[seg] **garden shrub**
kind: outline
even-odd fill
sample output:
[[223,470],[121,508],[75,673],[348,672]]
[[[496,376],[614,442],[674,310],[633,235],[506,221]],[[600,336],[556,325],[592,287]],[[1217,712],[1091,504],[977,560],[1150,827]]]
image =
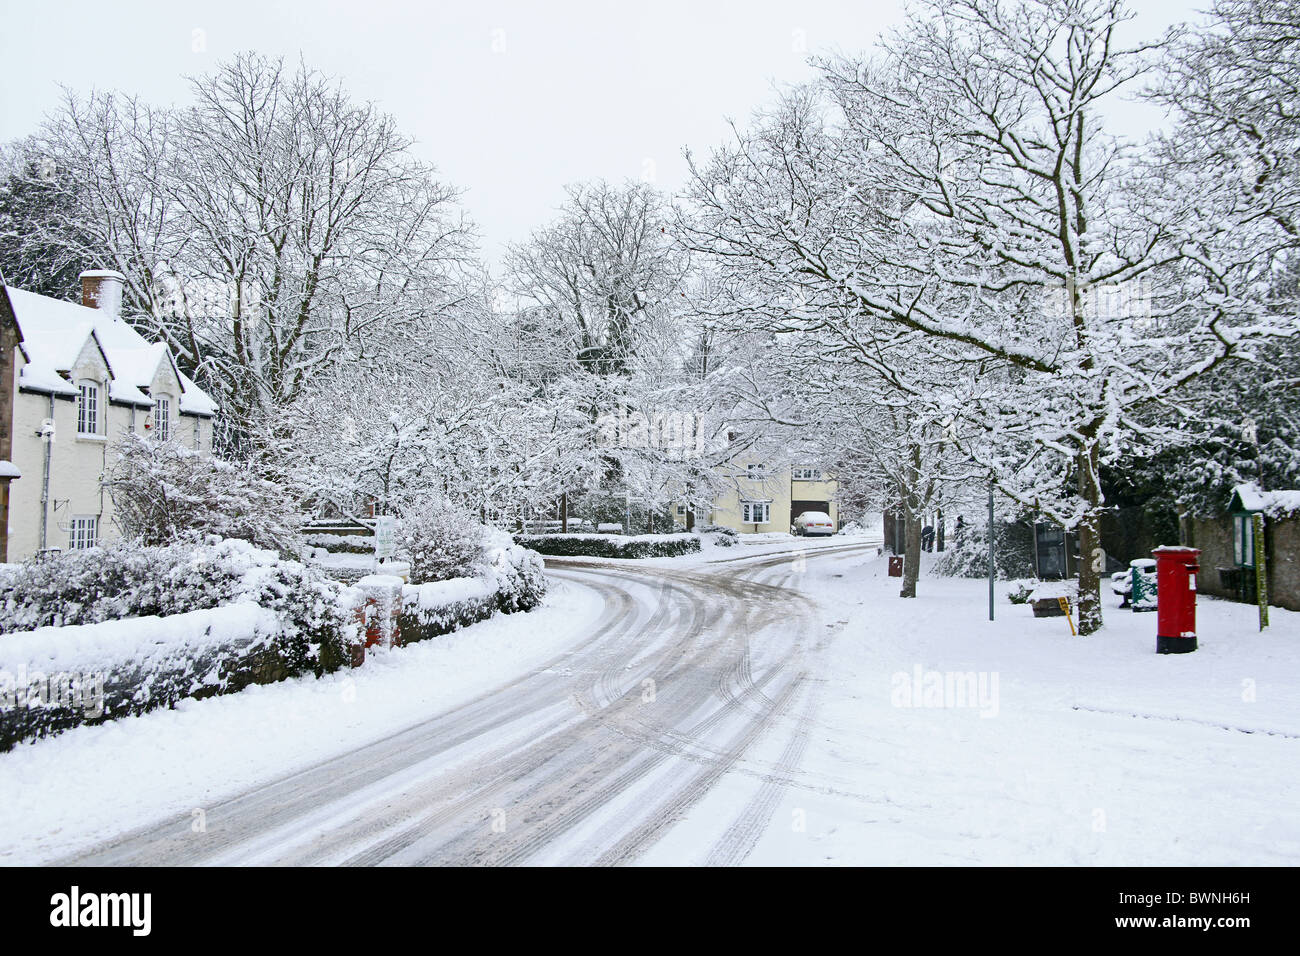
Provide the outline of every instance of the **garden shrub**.
[[129,432],[117,446],[117,458],[103,484],[113,500],[116,521],[127,538],[154,546],[211,535],[242,540],[284,554],[298,554],[302,549],[300,530],[302,519],[292,496],[279,484],[260,478],[244,467],[186,447],[178,441],[157,441]]
[[515,542],[541,554],[556,556],[583,556],[628,559],[677,556],[700,551],[700,539],[695,534],[683,534],[626,536],[614,535],[515,535]]
[[401,517],[397,537],[399,548],[410,561],[410,583],[419,584],[472,576],[485,559],[485,529],[470,512],[447,501],[434,499],[410,511]]

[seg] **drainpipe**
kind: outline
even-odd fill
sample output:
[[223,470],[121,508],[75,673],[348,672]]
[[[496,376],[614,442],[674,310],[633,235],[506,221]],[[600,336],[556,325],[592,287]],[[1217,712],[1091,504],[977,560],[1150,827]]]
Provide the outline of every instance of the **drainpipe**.
[[[48,548],[49,494],[51,469],[51,454],[53,439],[53,434],[42,430],[41,435],[44,445],[43,475],[41,499],[40,548],[42,552]],[[55,399],[52,393],[49,399],[49,418],[52,423],[55,418]]]

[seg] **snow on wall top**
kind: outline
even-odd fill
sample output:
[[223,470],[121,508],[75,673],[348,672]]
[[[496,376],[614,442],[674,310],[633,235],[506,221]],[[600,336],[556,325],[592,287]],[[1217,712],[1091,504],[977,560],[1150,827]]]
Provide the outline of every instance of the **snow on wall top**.
[[75,395],[78,388],[59,373],[72,370],[88,338],[94,338],[107,359],[110,369],[109,395],[112,400],[149,407],[155,404],[147,393],[162,366],[170,365],[181,383],[180,410],[190,414],[212,416],[216,411],[215,403],[200,387],[176,368],[165,343],[148,341],[127,323],[99,310],[5,286],[23,337],[22,347],[28,359],[19,376],[19,385],[27,389],[62,395]]
[[1285,515],[1300,511],[1300,490],[1264,491],[1253,483],[1237,485],[1233,490],[1236,498],[1240,501],[1243,508],[1248,511],[1259,511],[1271,516]]

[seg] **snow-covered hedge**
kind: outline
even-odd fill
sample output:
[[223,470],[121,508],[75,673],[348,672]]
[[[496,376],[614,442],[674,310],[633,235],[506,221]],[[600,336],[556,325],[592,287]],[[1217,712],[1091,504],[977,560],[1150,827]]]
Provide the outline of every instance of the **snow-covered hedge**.
[[233,603],[255,603],[277,613],[293,635],[332,631],[338,624],[337,598],[341,588],[317,570],[236,539],[211,539],[206,543],[182,543],[151,547],[123,542],[0,567],[0,634],[46,627],[96,623],[130,617],[166,616]]
[[497,611],[508,613],[531,610],[542,602],[547,587],[543,563],[539,555],[493,535],[493,545],[487,549],[488,563],[479,566],[477,576],[406,585],[403,589],[403,605],[397,617],[401,643],[410,643],[442,635],[489,617]]
[[542,557],[535,551],[512,543],[503,534],[488,551],[489,557],[487,572],[494,581],[498,608],[505,613],[531,610],[540,604],[546,593],[547,585]]
[[[310,568],[239,540],[215,540],[208,543],[144,547],[121,543],[0,568],[0,745],[90,721],[172,705],[182,697],[223,693],[304,673],[321,674],[351,664],[358,635],[348,609],[340,604],[341,586]],[[51,676],[73,674],[98,682],[104,691],[102,709],[33,702],[23,683],[35,675]]]
[[398,616],[398,627],[401,643],[407,644],[446,634],[492,616],[498,608],[497,597],[493,580],[485,576],[459,578],[416,585],[408,584],[403,589],[403,605]]
[[[183,697],[205,697],[307,673],[319,675],[357,662],[362,637],[352,593],[317,570],[240,541],[216,540],[206,544],[146,547],[117,544],[18,565],[0,565],[0,748],[70,727],[173,705]],[[470,576],[403,587],[397,625],[402,643],[438,636],[501,612],[529,611],[545,597],[546,581],[540,556],[513,543],[507,535],[479,530],[487,546]]]
[[358,632],[339,619],[336,632],[311,634],[266,606],[245,602],[165,616],[151,616],[60,627],[46,627],[0,637],[0,751],[19,743],[85,723],[95,723],[173,705],[185,697],[199,698],[234,692],[254,683],[263,684],[310,672],[318,675],[350,663]]
[[310,548],[320,548],[332,553],[374,554],[376,540],[374,536],[352,534],[340,535],[316,533],[303,535],[304,544]]
[[679,533],[680,534],[630,536],[597,534],[579,534],[515,535],[515,541],[520,545],[542,554],[557,556],[585,556],[615,558],[636,558],[669,557],[698,552],[700,548],[700,540],[695,534]]

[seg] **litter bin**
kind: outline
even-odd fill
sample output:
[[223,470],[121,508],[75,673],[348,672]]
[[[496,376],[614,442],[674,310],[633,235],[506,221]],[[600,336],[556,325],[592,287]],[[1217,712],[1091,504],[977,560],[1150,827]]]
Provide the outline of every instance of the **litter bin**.
[[899,577],[903,576],[904,560],[903,556],[895,555],[890,555],[888,562],[888,575],[892,577]]

